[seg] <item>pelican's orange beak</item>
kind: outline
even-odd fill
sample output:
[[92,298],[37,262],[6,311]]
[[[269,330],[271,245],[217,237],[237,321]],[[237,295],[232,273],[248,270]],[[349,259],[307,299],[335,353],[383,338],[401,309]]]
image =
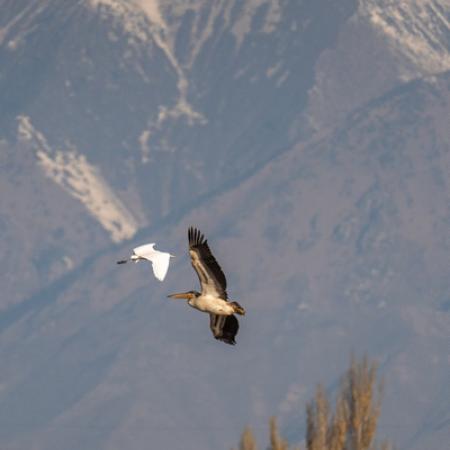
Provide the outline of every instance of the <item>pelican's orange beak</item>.
[[190,299],[193,297],[192,293],[188,292],[184,292],[186,293],[177,293],[169,295],[168,296],[169,298],[176,299]]

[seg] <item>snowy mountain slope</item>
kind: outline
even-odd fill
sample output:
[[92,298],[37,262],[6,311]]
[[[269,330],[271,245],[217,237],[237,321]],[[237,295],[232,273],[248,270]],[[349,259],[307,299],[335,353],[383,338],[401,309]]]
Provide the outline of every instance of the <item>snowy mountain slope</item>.
[[[34,129],[42,135],[52,157],[46,160],[47,174],[60,181],[61,194],[71,205],[74,195],[84,207],[84,212],[77,209],[88,229],[79,231],[79,220],[67,220],[64,201],[55,202],[40,182],[32,187],[45,206],[27,217],[46,223],[45,210],[55,211],[55,228],[71,228],[70,233],[97,233],[99,225],[105,230],[102,238],[86,245],[94,253],[104,246],[108,238],[114,242],[133,235],[146,224],[157,225],[165,218],[188,208],[200,197],[234,183],[289,146],[292,121],[305,104],[307,91],[313,81],[314,63],[322,49],[332,44],[340,25],[352,12],[353,2],[349,1],[324,9],[321,2],[266,2],[191,2],[183,4],[122,1],[101,2],[58,0],[16,1],[0,0],[0,105],[0,135],[8,152],[30,146],[20,139],[18,117],[27,117]],[[28,251],[17,255],[22,271],[9,273],[8,286],[23,285],[20,273],[37,274],[40,270]],[[24,205],[32,194],[28,189],[17,190],[10,178],[5,178],[11,202]],[[31,255],[45,253],[41,239],[35,238],[29,243]],[[15,292],[7,295],[18,303],[28,297]],[[9,215],[8,202],[1,202],[1,214]],[[11,239],[19,241],[24,237],[11,228]],[[35,138],[29,150],[35,153],[39,150]],[[43,168],[42,159],[34,159],[39,171]],[[41,277],[41,289],[52,278]],[[81,250],[75,266],[86,256]],[[64,237],[59,246],[65,249]],[[62,183],[60,173],[67,175]],[[32,168],[24,159],[24,167]]]
[[[0,0],[0,176],[1,286],[0,446],[27,448],[141,448],[151,442],[165,448],[230,448],[247,422],[265,433],[267,416],[277,413],[293,442],[301,437],[302,412],[316,382],[322,379],[332,390],[351,350],[379,358],[387,386],[381,434],[393,438],[399,448],[440,448],[448,439],[448,350],[449,158],[448,4],[441,0],[390,2],[379,1],[273,0],[168,2],[152,0]],[[235,348],[221,346],[210,338],[207,320],[184,305],[165,301],[167,293],[197,285],[186,256],[186,227],[193,224],[205,231],[229,278],[230,294],[248,308]],[[154,284],[146,266],[116,267],[114,261],[128,254],[132,246],[150,239],[178,255],[164,285]]]
[[[277,2],[192,2],[189,7],[170,7],[168,3],[118,1],[57,2],[49,0],[25,17],[11,14],[1,51],[3,71],[0,101],[7,106],[0,120],[13,134],[16,115],[26,115],[46,137],[51,147],[64,148],[68,140],[106,175],[108,183],[121,192],[125,187],[124,179],[136,179],[135,195],[142,199],[146,217],[152,222],[192,201],[196,196],[230,181],[234,176],[268,159],[289,143],[290,114],[304,107],[307,89],[312,85],[314,63],[321,50],[332,44],[340,23],[353,11],[351,0],[323,10],[316,1],[300,4],[290,0],[277,9]],[[16,39],[24,43],[15,50],[8,49],[7,42]],[[284,119],[279,121],[279,109],[288,101]]]
[[[148,240],[157,237],[178,256],[164,286],[153,282],[146,266],[116,267],[113,262],[128,249],[128,245],[97,258],[91,266],[67,283],[45,294],[49,301],[4,328],[0,349],[2,388],[0,405],[1,439],[5,445],[53,449],[65,442],[67,448],[141,448],[151,442],[154,446],[181,448],[228,448],[236,443],[244,422],[255,426],[259,434],[265,433],[267,416],[277,413],[294,443],[298,438],[303,409],[318,379],[332,387],[344,369],[351,350],[377,357],[387,382],[380,435],[392,438],[399,448],[439,448],[449,431],[443,420],[449,409],[436,402],[448,384],[448,293],[450,190],[448,179],[450,137],[445,119],[450,111],[450,79],[448,73],[431,80],[410,83],[359,110],[337,129],[307,144],[297,145],[233,189],[211,199],[169,227],[149,229]],[[249,312],[242,320],[236,348],[221,345],[210,337],[206,318],[181,303],[167,301],[167,293],[196,286],[197,281],[186,257],[186,231],[188,224],[197,224],[206,232],[215,254],[228,275],[230,296],[242,302]],[[438,406],[443,415],[430,416],[429,411]]]
[[28,145],[21,143],[13,146],[4,140],[0,145],[0,177],[1,207],[0,211],[1,235],[0,249],[3,256],[0,263],[3,294],[1,298],[0,307],[3,311],[12,305],[20,303],[37,291],[41,290],[49,283],[56,280],[76,268],[83,260],[99,250],[110,245],[109,240],[100,226],[93,219],[86,215],[82,204],[68,196],[62,190],[46,177],[38,166],[35,154]]
[[374,0],[360,1],[358,14],[369,20],[372,26],[388,40],[393,52],[404,56],[416,70],[416,73],[404,74],[405,79],[428,74],[434,74],[450,70],[449,39],[448,34],[450,27],[450,8],[446,0],[430,0],[426,1],[416,0],[397,2]]
[[[356,107],[396,84],[413,61],[402,54],[412,55],[412,42],[422,50],[416,54],[415,67],[435,67],[439,60],[445,66],[446,35],[448,25],[446,4],[436,0],[425,3],[405,2],[397,7],[378,2],[305,2],[262,0],[242,2],[198,1],[179,3],[144,0],[87,0],[82,2],[39,0],[33,2],[2,0],[0,6],[3,12],[0,24],[0,91],[2,136],[13,144],[17,133],[17,116],[28,116],[34,127],[44,135],[49,147],[70,153],[73,148],[77,149],[77,161],[86,161],[102,174],[103,181],[121,204],[115,210],[122,210],[125,202],[129,211],[118,215],[133,217],[123,231],[114,231],[109,218],[104,225],[114,240],[133,235],[139,227],[158,222],[167,215],[192,203],[197,196],[222,187],[275,156],[306,130],[318,130],[320,126],[332,124]],[[349,38],[354,40],[355,27],[361,31],[357,40],[362,49],[349,44]],[[87,215],[99,208],[90,201],[85,203]],[[368,64],[368,60],[380,61],[381,74]],[[387,27],[386,10],[392,11],[393,23]],[[364,50],[368,45],[376,52],[365,56]],[[435,62],[430,65],[420,55],[427,55]],[[333,46],[339,35],[341,44]],[[359,70],[348,73],[355,65]],[[365,82],[369,74],[372,82]]]
[[316,130],[326,126],[332,126],[356,108],[407,80],[440,73],[450,70],[450,43],[448,38],[450,31],[450,9],[448,2],[439,0],[412,0],[396,2],[380,0],[361,0],[353,16],[342,26],[335,46],[322,53],[316,67],[316,82],[309,95],[310,102],[304,119]]
[[[1,204],[0,211],[2,238],[1,248],[3,256],[1,275],[4,292],[0,304],[0,309],[4,310],[13,305],[19,304],[36,292],[52,282],[76,269],[85,259],[110,246],[110,242],[120,242],[133,236],[139,226],[145,225],[145,218],[139,215],[139,199],[123,193],[121,201],[96,168],[92,165],[68,143],[66,148],[71,148],[70,152],[51,148],[44,135],[34,128],[28,117],[21,116],[17,123],[17,139],[14,143],[6,140],[0,141]],[[132,208],[124,207],[124,200],[132,199]]]
[[89,164],[84,156],[77,153],[76,149],[71,148],[70,151],[53,151],[42,134],[34,128],[28,116],[18,116],[18,129],[19,139],[26,142],[36,153],[37,164],[41,167],[45,175],[59,185],[74,198],[78,199],[110,235],[113,242],[120,242],[133,236],[138,228],[138,222],[119,199],[115,197],[113,192],[96,168]]

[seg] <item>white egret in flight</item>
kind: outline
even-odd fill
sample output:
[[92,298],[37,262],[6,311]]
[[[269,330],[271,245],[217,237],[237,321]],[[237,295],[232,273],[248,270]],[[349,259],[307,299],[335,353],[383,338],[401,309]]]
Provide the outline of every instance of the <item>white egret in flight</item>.
[[234,314],[244,315],[246,310],[236,302],[228,300],[226,289],[226,279],[223,272],[209,248],[207,241],[198,229],[190,227],[188,231],[189,247],[189,252],[191,259],[191,263],[198,276],[201,287],[201,293],[195,291],[191,291],[169,295],[170,298],[179,299],[188,299],[187,303],[192,307],[205,313],[209,313],[210,319],[210,328],[215,338],[231,345],[235,345],[235,337],[239,328],[239,324],[237,319]]
[[117,261],[117,264],[124,264],[129,261],[133,261],[136,263],[143,260],[151,262],[153,270],[154,275],[158,280],[163,281],[167,273],[169,265],[170,258],[175,256],[168,253],[159,251],[154,249],[155,243],[150,243],[148,244],[142,245],[133,249],[133,253],[129,259]]

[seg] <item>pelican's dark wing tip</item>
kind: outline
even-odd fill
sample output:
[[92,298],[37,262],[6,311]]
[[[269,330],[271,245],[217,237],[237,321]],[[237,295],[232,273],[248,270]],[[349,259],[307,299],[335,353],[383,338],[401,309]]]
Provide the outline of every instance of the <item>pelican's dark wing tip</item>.
[[188,236],[189,246],[190,248],[207,243],[207,242],[204,237],[204,236],[197,228],[190,226],[188,229]]
[[236,345],[236,342],[233,338],[219,337],[214,338],[220,341],[233,346]]
[[193,238],[194,230],[192,226],[191,225],[188,229],[188,237],[189,247],[191,247],[194,240]]
[[221,334],[218,338],[223,342],[232,345],[236,345],[235,338],[238,332],[239,328],[239,323],[237,319],[234,315],[230,315],[232,316],[227,316],[225,321],[222,327]]

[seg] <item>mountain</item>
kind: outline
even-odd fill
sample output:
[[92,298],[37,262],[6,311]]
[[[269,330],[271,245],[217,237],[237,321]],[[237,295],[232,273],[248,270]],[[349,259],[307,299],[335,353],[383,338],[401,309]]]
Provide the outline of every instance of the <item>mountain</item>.
[[[440,448],[449,438],[448,344],[449,314],[450,134],[449,9],[445,1],[410,1],[397,4],[381,1],[211,1],[170,2],[142,0],[26,1],[0,0],[0,159],[2,254],[0,437],[1,447],[46,449],[61,448],[231,448],[246,422],[255,427],[262,442],[268,417],[275,413],[293,444],[303,438],[304,408],[319,380],[332,391],[352,352],[377,358],[386,385],[379,436],[391,438],[399,448]],[[230,296],[247,307],[235,348],[212,340],[207,317],[165,297],[168,293],[197,286],[186,253],[186,230],[190,224],[200,226],[228,277]],[[147,266],[115,266],[137,244],[149,241],[177,255],[163,285],[152,279]]]
[[[351,14],[353,2],[343,2],[337,6],[312,1],[301,5],[294,1],[277,6],[277,2],[190,2],[184,5],[150,1],[12,1],[2,0],[0,59],[1,63],[0,92],[2,137],[12,154],[21,153],[20,159],[29,158],[37,177],[53,180],[57,192],[65,189],[68,202],[77,204],[68,210],[84,208],[87,215],[67,218],[66,222],[51,220],[56,230],[68,230],[75,221],[81,221],[76,230],[80,241],[29,239],[33,244],[18,257],[29,273],[25,294],[30,294],[55,278],[27,262],[46,256],[50,273],[67,271],[67,257],[75,267],[87,256],[83,243],[89,242],[87,250],[93,253],[107,246],[107,239],[119,242],[134,236],[138,229],[158,224],[170,214],[189,209],[200,197],[234,183],[289,146],[293,115],[305,108],[308,90],[314,81],[314,64],[321,51],[335,40],[339,24]],[[37,194],[47,205],[31,213],[43,224],[37,235],[51,235],[45,209],[61,211],[54,200],[42,192]],[[106,236],[97,238],[89,235],[101,227]],[[29,185],[25,197],[33,197],[37,187]],[[9,290],[16,292],[13,278],[7,277]],[[13,294],[10,302],[18,302],[24,297]],[[15,222],[7,228],[17,236]],[[28,153],[35,153],[34,165]],[[78,186],[86,184],[90,185],[85,191]],[[22,185],[29,184],[26,173]],[[301,21],[308,21],[308,26],[302,28]]]

